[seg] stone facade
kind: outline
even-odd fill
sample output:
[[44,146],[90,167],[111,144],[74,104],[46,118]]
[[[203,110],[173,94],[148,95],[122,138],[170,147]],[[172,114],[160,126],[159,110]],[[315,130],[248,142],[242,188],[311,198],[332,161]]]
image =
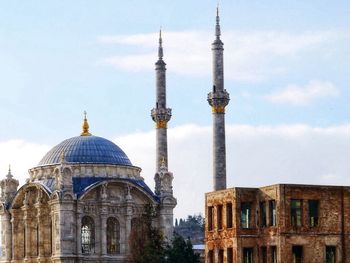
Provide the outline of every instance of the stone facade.
[[[206,226],[205,230],[206,248],[206,263],[220,262],[242,262],[247,263],[254,262],[259,263],[270,262],[287,263],[297,262],[318,263],[322,262],[331,263],[350,262],[350,187],[301,185],[290,185],[281,184],[258,188],[231,188],[206,194]],[[301,261],[297,261],[299,256]]]
[[157,106],[151,113],[157,124],[157,163],[155,175],[155,192],[151,191],[140,174],[141,168],[132,165],[125,153],[115,144],[103,138],[91,135],[85,113],[82,135],[63,141],[46,154],[37,167],[30,169],[27,183],[18,189],[18,181],[14,179],[10,171],[6,178],[0,182],[1,190],[0,210],[2,247],[0,262],[6,263],[39,262],[69,263],[88,262],[127,262],[128,255],[132,252],[129,247],[129,238],[133,228],[137,226],[137,220],[144,211],[145,205],[152,205],[158,213],[153,222],[163,233],[164,237],[169,240],[173,233],[173,210],[176,205],[172,187],[173,175],[168,169],[166,124],[171,118],[171,109],[166,108],[165,99],[165,64],[162,60],[162,49],[160,40],[160,57],[156,64],[157,80]]

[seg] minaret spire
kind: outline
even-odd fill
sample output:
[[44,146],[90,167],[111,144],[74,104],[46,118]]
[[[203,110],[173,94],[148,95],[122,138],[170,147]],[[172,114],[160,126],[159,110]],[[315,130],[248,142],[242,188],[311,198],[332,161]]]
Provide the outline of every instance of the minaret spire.
[[216,18],[216,27],[215,34],[217,39],[220,39],[221,33],[220,24],[219,9],[219,3],[217,7]]
[[157,142],[156,151],[156,172],[160,171],[162,160],[164,160],[164,165],[167,169],[168,165],[168,161],[167,138],[167,123],[171,117],[171,109],[166,107],[166,64],[163,59],[162,33],[162,31],[160,28],[159,35],[158,60],[155,64],[156,76],[156,103],[155,108],[152,109],[151,114],[153,120],[156,124],[156,144]]
[[220,25],[219,8],[217,8],[216,15],[215,39],[212,44],[213,60],[213,90],[208,95],[208,104],[212,107],[213,119],[213,170],[214,190],[226,189],[226,156],[225,133],[225,108],[229,102],[229,93],[224,88],[224,84],[223,43],[220,38],[221,34]]
[[162,31],[160,27],[159,36],[159,43],[158,52],[158,56],[159,60],[162,60],[163,58],[163,54],[162,39]]

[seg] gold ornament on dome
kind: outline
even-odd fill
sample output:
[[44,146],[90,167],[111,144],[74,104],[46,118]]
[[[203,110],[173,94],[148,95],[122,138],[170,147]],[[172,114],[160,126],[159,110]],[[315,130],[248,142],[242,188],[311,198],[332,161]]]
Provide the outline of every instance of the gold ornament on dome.
[[83,136],[91,136],[91,133],[89,131],[89,126],[86,115],[87,115],[86,111],[84,111],[84,116],[82,128],[83,131],[82,132],[80,135]]

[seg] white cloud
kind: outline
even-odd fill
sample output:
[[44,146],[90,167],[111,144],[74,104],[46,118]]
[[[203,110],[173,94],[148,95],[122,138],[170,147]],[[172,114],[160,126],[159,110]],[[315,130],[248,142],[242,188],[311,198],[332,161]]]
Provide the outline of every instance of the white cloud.
[[[253,187],[279,183],[327,184],[350,185],[350,164],[348,160],[350,153],[350,123],[349,125],[320,128],[303,125],[271,126],[230,125],[226,126],[227,139],[227,165],[228,187],[241,186]],[[178,205],[175,211],[177,217],[185,217],[189,214],[203,212],[204,204],[204,193],[212,190],[212,152],[211,127],[203,127],[195,125],[187,125],[169,129],[169,168],[174,174],[174,193],[178,200]],[[123,148],[133,163],[143,168],[142,174],[150,188],[154,187],[153,179],[155,167],[155,132],[139,133],[117,138],[115,142]]]
[[333,97],[338,95],[339,93],[338,89],[330,82],[326,82],[318,81],[314,80],[303,86],[300,86],[292,84],[289,85],[285,88],[281,90],[272,93],[265,98],[271,102],[278,103],[285,103],[295,105],[307,105],[311,103],[317,99],[324,97]]
[[22,185],[29,176],[28,169],[29,169],[37,165],[37,164],[48,150],[51,148],[47,145],[33,143],[22,140],[10,140],[8,141],[0,141],[0,174],[0,178],[4,178],[7,173],[9,164],[11,167],[12,173],[20,182]]
[[[306,51],[312,51],[338,38],[337,34],[329,32],[317,32],[294,34],[270,31],[250,32],[226,31],[223,35],[223,40],[225,43],[225,57],[226,79],[249,81],[261,81],[275,75],[287,71],[286,60],[300,56]],[[210,45],[213,40],[213,32],[196,31],[186,31],[182,32],[164,32],[163,38],[165,53],[165,59],[168,64],[168,70],[183,75],[197,75],[202,76],[211,74],[211,56]],[[123,35],[109,36],[99,36],[98,42],[109,44],[116,44],[126,46],[137,47],[137,52],[129,51],[104,59],[104,62],[125,70],[131,71],[152,70],[156,55],[158,33],[152,33],[148,34]]]
[[[235,125],[227,125],[226,129],[227,139],[227,174],[229,187],[238,186],[254,187],[278,183],[327,184],[350,185],[350,164],[349,160],[350,150],[350,124],[342,126],[334,126],[322,128],[303,125],[267,126]],[[178,217],[183,217],[194,213],[203,212],[204,204],[204,193],[212,190],[212,128],[208,126],[201,126],[190,124],[169,129],[169,168],[174,174],[174,193],[179,202],[174,214]],[[0,141],[0,166],[1,178],[5,177],[9,163],[11,163],[13,174],[23,183],[28,176],[27,170],[37,164],[43,156],[51,147],[46,145],[31,143],[20,140]],[[155,131],[131,134],[119,137],[114,140],[127,154],[134,165],[140,166],[143,170],[142,174],[150,188],[154,189],[155,151]]]

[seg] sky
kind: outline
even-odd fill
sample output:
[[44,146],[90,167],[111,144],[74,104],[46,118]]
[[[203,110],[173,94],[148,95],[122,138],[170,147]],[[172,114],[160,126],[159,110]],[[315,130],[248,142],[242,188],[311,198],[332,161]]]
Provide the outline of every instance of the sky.
[[[87,110],[91,133],[110,139],[123,149],[133,164],[142,168],[142,175],[150,187],[154,189],[155,157],[155,134],[150,112],[155,103],[155,81],[154,64],[157,58],[158,31],[162,26],[163,35],[164,59],[167,64],[167,102],[174,112],[169,125],[169,170],[174,173],[174,194],[178,201],[174,217],[186,217],[190,214],[204,213],[204,193],[212,191],[212,116],[206,97],[212,86],[211,51],[210,46],[214,39],[215,14],[217,1],[211,0],[174,1],[136,0],[122,1],[106,0],[102,2],[83,0],[21,1],[15,0],[0,2],[0,174],[6,175],[9,163],[15,176],[23,184],[28,176],[27,170],[35,166],[49,149],[66,139],[80,134],[83,112]],[[253,187],[279,183],[292,183],[350,185],[350,52],[350,2],[341,0],[279,1],[243,1],[221,0],[219,4],[225,64],[225,87],[230,94],[231,100],[226,110],[227,170],[228,187],[240,186]]]

